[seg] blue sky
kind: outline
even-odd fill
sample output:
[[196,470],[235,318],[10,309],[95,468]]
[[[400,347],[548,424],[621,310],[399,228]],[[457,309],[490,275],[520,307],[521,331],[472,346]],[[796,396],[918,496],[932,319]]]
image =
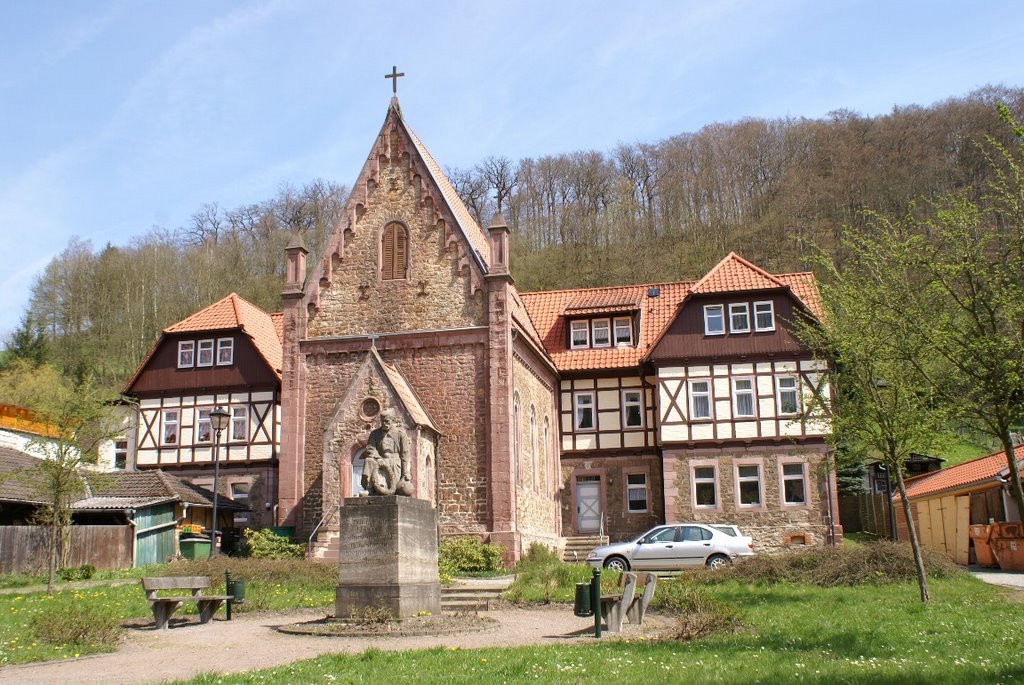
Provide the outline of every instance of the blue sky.
[[1018,49],[1024,26],[1019,5],[1008,2],[825,2],[821,0],[642,2],[349,2],[318,0],[219,2],[214,0],[37,2],[9,0],[0,4],[0,226],[5,258],[0,265],[0,335],[13,330],[26,308],[32,281],[74,235],[101,245],[125,245],[154,226],[176,229],[207,201],[229,208],[270,198],[285,183],[300,184],[318,177],[351,184],[383,119],[392,89],[383,77],[394,64],[408,75],[398,82],[405,117],[442,166],[470,166],[490,154],[515,159],[583,149],[609,150],[621,142],[655,141],[713,123],[752,117],[819,117],[840,107],[874,115],[904,104],[930,104],[987,84],[1024,85]]

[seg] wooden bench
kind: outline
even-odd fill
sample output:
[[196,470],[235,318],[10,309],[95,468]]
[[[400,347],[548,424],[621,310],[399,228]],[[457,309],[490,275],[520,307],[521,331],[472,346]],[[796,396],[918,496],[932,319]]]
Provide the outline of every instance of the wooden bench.
[[[196,602],[199,611],[200,623],[208,623],[224,602],[233,598],[228,595],[204,595],[199,592],[211,586],[210,577],[200,576],[193,577],[156,577],[142,578],[141,582],[154,617],[157,629],[167,629],[169,621],[174,612],[185,602]],[[158,592],[167,590],[190,591],[191,595],[159,596]]]
[[627,617],[630,623],[634,625],[641,625],[648,606],[653,597],[657,581],[657,576],[653,573],[637,573],[637,583],[643,585],[643,593],[635,595],[633,601],[626,611]]
[[621,632],[622,624],[626,611],[632,604],[634,599],[637,579],[637,573],[624,572],[620,574],[619,583],[622,588],[621,594],[601,595],[601,611],[606,621],[608,632]]

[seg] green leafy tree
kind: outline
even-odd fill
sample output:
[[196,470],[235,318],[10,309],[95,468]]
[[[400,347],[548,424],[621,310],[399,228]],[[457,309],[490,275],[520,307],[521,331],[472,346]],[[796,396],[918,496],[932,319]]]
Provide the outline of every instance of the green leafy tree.
[[0,364],[0,368],[5,368],[19,359],[24,360],[37,367],[49,360],[49,347],[45,336],[41,328],[35,323],[30,315],[26,314],[16,330],[10,335],[3,360]]
[[[927,356],[905,345],[905,357],[928,382],[930,389],[965,424],[997,439],[1007,459],[1011,493],[1020,516],[1024,520],[1024,500],[1012,431],[1024,415],[1024,130],[1003,106],[999,112],[1016,137],[1017,145],[1011,149],[989,138],[984,146],[994,175],[987,192],[978,202],[962,194],[947,197],[931,206],[926,218],[911,217],[885,227],[889,234],[901,233],[907,243],[894,266],[907,276],[895,298],[886,304],[897,336],[902,339],[912,330]],[[937,374],[920,360],[928,356],[941,358],[944,373]]]
[[[905,245],[897,235],[870,239],[852,234],[843,247],[848,254],[846,266],[841,270],[832,262],[826,262],[821,291],[824,314],[820,321],[799,323],[798,335],[818,354],[831,361],[830,388],[823,388],[809,408],[810,415],[825,409],[830,419],[834,443],[847,453],[874,454],[895,476],[914,554],[921,602],[929,601],[927,577],[919,541],[910,510],[903,474],[903,465],[912,452],[928,451],[941,441],[947,421],[945,413],[931,399],[927,382],[904,357],[904,352],[914,341],[894,338],[888,326],[887,304],[893,297],[891,290],[900,288],[899,275],[891,270],[892,257],[902,256]],[[917,366],[931,369],[930,360],[921,359]]]
[[36,515],[38,523],[48,529],[47,556],[48,592],[53,593],[56,576],[68,558],[73,504],[86,490],[79,470],[83,464],[95,462],[99,444],[118,435],[122,428],[113,408],[116,397],[101,389],[88,376],[74,383],[69,381],[52,366],[46,365],[35,367],[25,360],[19,360],[0,373],[4,401],[28,409],[42,428],[42,435],[32,441],[29,447],[40,459],[37,470],[20,475],[33,486],[45,502]]

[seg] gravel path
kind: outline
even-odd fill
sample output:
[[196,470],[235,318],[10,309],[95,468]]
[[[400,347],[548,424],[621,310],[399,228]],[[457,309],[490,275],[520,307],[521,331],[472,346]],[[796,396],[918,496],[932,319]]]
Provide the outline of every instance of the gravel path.
[[[231,622],[217,619],[207,624],[189,623],[159,633],[150,627],[128,629],[117,652],[62,661],[0,668],[0,683],[82,685],[97,683],[106,685],[154,683],[193,677],[204,672],[234,673],[264,668],[330,653],[358,653],[370,647],[385,650],[407,650],[442,646],[470,648],[583,643],[593,643],[593,619],[575,617],[570,606],[525,609],[507,608],[483,613],[498,622],[486,631],[444,636],[345,638],[286,635],[275,630],[276,626],[322,618],[325,610],[306,610],[281,613],[236,614]],[[667,625],[664,618],[648,614],[643,626],[623,625],[623,632],[616,635],[605,633],[601,640],[628,638],[652,634]]]

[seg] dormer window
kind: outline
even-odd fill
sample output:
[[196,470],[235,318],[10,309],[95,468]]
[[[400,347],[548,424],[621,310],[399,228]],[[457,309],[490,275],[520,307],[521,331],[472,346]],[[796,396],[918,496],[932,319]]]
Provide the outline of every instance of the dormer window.
[[766,331],[774,331],[775,327],[773,301],[760,301],[753,304],[754,310],[754,315],[755,331],[759,332]]
[[734,303],[729,305],[729,325],[731,333],[746,333],[750,331],[749,309],[747,303]]
[[571,321],[571,348],[576,349],[589,347],[589,322],[585,320]]
[[725,335],[724,305],[704,305],[704,325],[705,335]]
[[607,347],[611,346],[611,328],[609,319],[595,319],[592,323],[592,347],[597,348]]
[[178,346],[178,357],[177,368],[193,368],[195,360],[195,341],[179,341]]
[[630,317],[619,317],[614,319],[614,342],[615,346],[632,346],[632,322]]
[[222,338],[217,340],[217,365],[231,365],[233,362],[233,338]]
[[197,367],[209,367],[214,365],[214,340],[209,339],[198,341],[198,352]]

